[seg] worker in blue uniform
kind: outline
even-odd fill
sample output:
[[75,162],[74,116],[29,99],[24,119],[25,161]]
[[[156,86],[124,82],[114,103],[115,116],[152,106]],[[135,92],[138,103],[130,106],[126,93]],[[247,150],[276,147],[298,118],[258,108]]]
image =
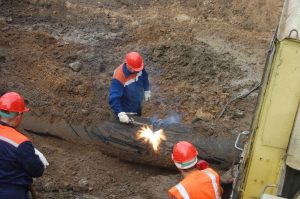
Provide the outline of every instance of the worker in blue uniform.
[[29,109],[25,107],[24,99],[16,92],[9,92],[0,97],[0,199],[29,199],[28,192],[33,180],[32,178],[42,176],[44,170],[49,164],[43,154],[34,147],[30,139],[21,133],[16,129],[22,121],[23,113],[29,111]]
[[140,54],[136,52],[131,52],[126,55],[125,62],[118,67],[114,72],[113,78],[111,82],[109,97],[109,103],[113,111],[119,118],[120,122],[125,123],[130,123],[130,119],[126,113],[131,112],[141,116],[142,108],[142,104],[144,100],[147,101],[151,98],[151,92],[149,88],[149,84],[148,75],[144,67],[144,63],[142,58]]

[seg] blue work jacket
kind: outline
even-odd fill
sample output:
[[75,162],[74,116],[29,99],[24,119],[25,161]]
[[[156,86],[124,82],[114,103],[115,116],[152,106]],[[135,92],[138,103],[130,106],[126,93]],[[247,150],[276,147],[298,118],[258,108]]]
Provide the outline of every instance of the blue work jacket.
[[116,115],[121,112],[134,112],[141,116],[141,109],[142,103],[144,99],[144,91],[149,91],[149,84],[148,75],[145,68],[141,71],[137,73],[132,73],[127,69],[126,64],[121,64],[114,72],[113,78],[111,82],[109,97],[109,103],[113,111]]
[[0,198],[15,199],[23,199],[27,198],[28,187],[33,183],[32,177],[38,177],[42,175],[44,171],[44,167],[43,164],[39,158],[34,152],[34,148],[31,141],[25,136],[12,127],[9,126],[1,122],[0,125]]

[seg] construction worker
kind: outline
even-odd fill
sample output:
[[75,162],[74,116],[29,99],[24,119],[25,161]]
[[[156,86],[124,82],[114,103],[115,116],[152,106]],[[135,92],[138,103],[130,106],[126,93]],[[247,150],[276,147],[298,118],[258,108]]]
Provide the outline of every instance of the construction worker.
[[205,167],[200,169],[197,166],[198,159],[197,158],[198,152],[196,148],[190,143],[185,141],[181,141],[174,145],[172,156],[173,161],[176,166],[182,174],[184,178],[180,183],[173,187],[169,190],[169,197],[172,199],[220,199],[221,197],[222,188],[220,186],[220,179],[218,173],[209,167]]
[[44,170],[49,164],[43,154],[33,147],[31,140],[21,133],[16,130],[21,122],[24,112],[30,111],[25,106],[24,100],[17,92],[9,92],[0,97],[0,199],[28,199],[28,191],[33,181],[32,177],[37,177],[42,176]]
[[125,62],[118,67],[114,72],[113,78],[111,82],[109,97],[109,103],[113,111],[119,118],[120,122],[125,123],[129,123],[130,119],[126,113],[130,112],[139,115],[141,115],[142,108],[141,108],[143,100],[147,101],[151,98],[151,93],[149,89],[149,84],[148,75],[144,67],[144,63],[142,58],[140,54],[136,52],[131,52],[126,55]]

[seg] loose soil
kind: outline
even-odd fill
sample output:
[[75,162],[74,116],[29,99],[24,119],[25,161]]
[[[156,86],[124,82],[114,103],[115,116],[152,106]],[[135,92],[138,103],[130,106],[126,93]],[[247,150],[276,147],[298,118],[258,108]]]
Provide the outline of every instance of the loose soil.
[[[269,42],[279,18],[283,2],[278,0],[262,0],[258,1],[234,0],[227,1],[215,0],[164,1],[126,0],[67,0],[0,0],[0,93],[13,90],[19,92],[27,99],[32,114],[38,117],[44,117],[54,124],[62,118],[72,123],[96,124],[111,118],[111,112],[107,100],[111,77],[115,68],[122,63],[127,52],[134,50],[142,54],[150,79],[152,95],[151,101],[144,103],[143,115],[148,117],[156,115],[162,118],[175,112],[180,113],[184,123],[189,123],[196,119],[222,124],[231,128],[234,136],[240,131],[249,130],[258,92],[254,92],[246,98],[232,103],[220,119],[216,120],[223,107],[230,99],[247,92],[260,82]],[[43,137],[29,134],[35,144],[49,159],[50,165],[44,176],[35,181],[36,189],[42,198],[157,198],[167,198],[167,189],[176,183],[181,177],[177,173],[147,166],[128,163],[102,154],[97,146],[80,143],[73,143],[50,137]]]

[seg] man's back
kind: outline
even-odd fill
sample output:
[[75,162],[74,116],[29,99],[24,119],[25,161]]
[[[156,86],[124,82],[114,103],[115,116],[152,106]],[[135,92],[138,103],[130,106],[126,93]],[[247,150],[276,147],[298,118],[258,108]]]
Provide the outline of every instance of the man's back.
[[219,175],[213,170],[209,168],[208,169],[202,170],[195,170],[188,174],[182,181],[172,188],[170,189],[169,193],[171,198],[181,199],[185,198],[196,199],[213,199],[220,198],[220,192]]
[[43,175],[44,167],[38,156],[36,156],[34,152],[34,148],[31,142],[28,138],[17,131],[14,128],[0,124],[0,198],[21,199],[26,198],[29,186],[32,184],[32,177],[37,177]]

